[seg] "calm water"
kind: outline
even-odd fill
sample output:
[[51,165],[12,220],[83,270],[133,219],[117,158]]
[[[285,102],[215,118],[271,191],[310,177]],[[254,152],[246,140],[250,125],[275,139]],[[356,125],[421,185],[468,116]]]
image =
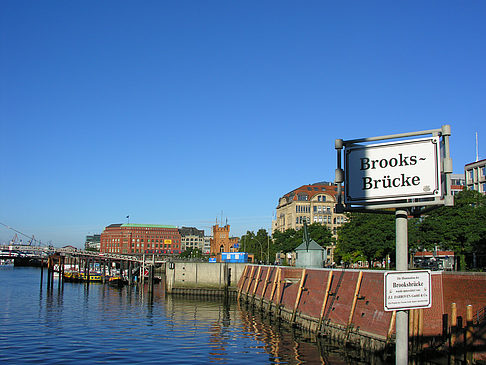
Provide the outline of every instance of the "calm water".
[[138,287],[113,288],[100,284],[65,283],[60,288],[56,278],[53,289],[47,290],[45,269],[43,286],[40,285],[40,269],[36,268],[0,267],[0,363],[20,364],[24,363],[61,364],[113,363],[202,364],[210,363],[225,364],[364,364],[370,361],[359,361],[350,354],[294,331],[284,324],[272,323],[257,311],[253,313],[233,303],[225,305],[220,301],[212,301],[165,296],[162,285],[155,286],[153,298]]

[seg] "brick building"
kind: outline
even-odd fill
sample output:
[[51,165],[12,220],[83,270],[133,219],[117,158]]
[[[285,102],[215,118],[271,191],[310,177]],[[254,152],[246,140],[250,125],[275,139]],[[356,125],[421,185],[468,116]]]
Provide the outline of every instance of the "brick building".
[[229,235],[230,229],[230,225],[220,226],[217,224],[212,227],[213,232],[213,236],[210,241],[210,255],[215,256],[223,252],[238,252],[238,246],[239,240],[237,237],[231,238]]
[[148,253],[163,254],[177,254],[181,253],[181,236],[177,227],[168,225],[140,224],[113,224],[106,227],[101,234],[100,252],[105,253],[134,254]]

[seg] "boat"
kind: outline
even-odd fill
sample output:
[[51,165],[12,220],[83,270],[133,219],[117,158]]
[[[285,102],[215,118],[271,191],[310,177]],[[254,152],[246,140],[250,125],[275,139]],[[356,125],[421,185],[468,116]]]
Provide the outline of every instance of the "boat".
[[120,276],[113,276],[115,277],[110,277],[108,281],[108,285],[115,287],[123,287],[125,284],[125,280]]

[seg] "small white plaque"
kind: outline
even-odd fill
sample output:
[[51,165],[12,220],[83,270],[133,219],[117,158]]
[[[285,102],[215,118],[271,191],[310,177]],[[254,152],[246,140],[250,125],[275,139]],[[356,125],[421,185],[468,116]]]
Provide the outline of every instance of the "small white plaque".
[[429,270],[414,270],[412,271],[392,271],[384,273],[384,311],[390,311],[424,308],[430,308],[432,303],[431,286],[431,274]]

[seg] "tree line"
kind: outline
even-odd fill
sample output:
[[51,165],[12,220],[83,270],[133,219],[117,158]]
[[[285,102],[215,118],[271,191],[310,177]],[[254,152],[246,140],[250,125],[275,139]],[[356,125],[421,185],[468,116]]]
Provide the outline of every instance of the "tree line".
[[[440,207],[418,218],[409,218],[408,223],[409,254],[419,251],[432,251],[436,248],[453,251],[459,259],[458,263],[459,269],[486,268],[486,196],[476,191],[464,190],[455,196],[455,203],[453,207]],[[388,255],[394,264],[395,256],[395,220],[394,211],[389,214],[367,213],[347,213],[347,222],[338,229],[338,238],[336,243],[330,230],[325,226],[315,223],[308,226],[309,237],[323,247],[335,245],[334,261],[338,264],[353,263],[359,261],[366,261],[370,264],[375,261],[383,261]],[[275,231],[272,238],[265,229],[260,229],[256,234],[250,230],[240,238],[240,251],[254,253],[256,261],[273,263],[277,252],[285,253],[290,252],[303,243],[303,234],[302,230],[289,229],[283,232]]]

